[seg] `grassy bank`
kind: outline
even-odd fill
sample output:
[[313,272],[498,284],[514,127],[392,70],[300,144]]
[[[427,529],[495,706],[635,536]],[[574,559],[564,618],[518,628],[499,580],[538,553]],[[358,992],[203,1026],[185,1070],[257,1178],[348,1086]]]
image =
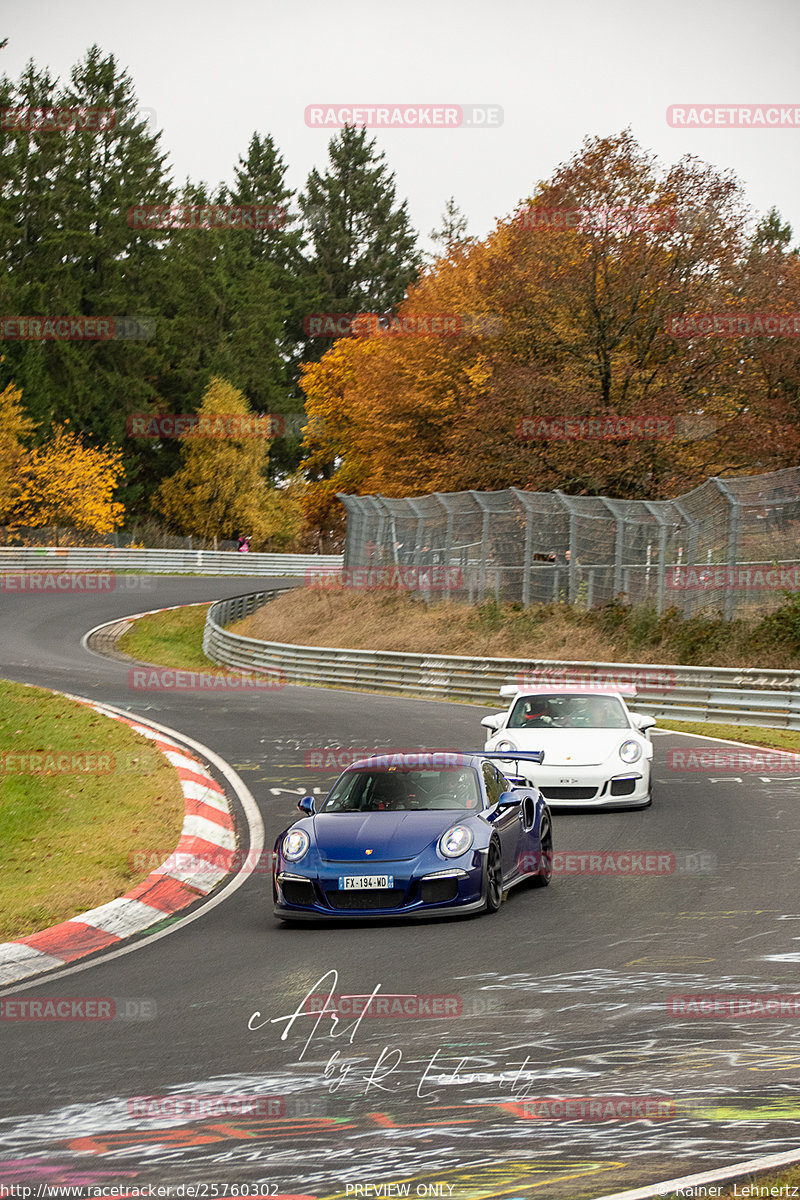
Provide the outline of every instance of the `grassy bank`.
[[155,613],[141,618],[117,641],[117,648],[139,661],[180,669],[209,672],[219,669],[207,659],[202,650],[203,632],[208,605],[202,604]]
[[184,801],[175,770],[147,739],[134,733],[128,726],[95,713],[88,707],[38,688],[0,681],[0,941],[27,935],[124,894],[148,872],[131,870],[131,852],[163,848],[165,859],[178,841],[183,821]]
[[274,600],[232,627],[237,633],[267,640],[374,650],[562,660],[691,664],[709,666],[750,666],[800,669],[800,597],[794,597],[782,608],[757,622],[727,621],[705,616],[682,621],[673,610],[659,616],[654,610],[611,605],[588,612],[565,605],[548,605],[524,609],[517,605],[498,605],[493,601],[477,606],[444,602],[429,605],[402,594],[361,591],[327,592],[298,588]]

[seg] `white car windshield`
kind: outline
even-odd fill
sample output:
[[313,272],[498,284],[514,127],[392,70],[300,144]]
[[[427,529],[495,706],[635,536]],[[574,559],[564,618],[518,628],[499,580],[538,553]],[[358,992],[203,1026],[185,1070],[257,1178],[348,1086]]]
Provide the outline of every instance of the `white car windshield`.
[[630,727],[626,712],[618,698],[611,696],[546,694],[520,696],[515,703],[506,728],[514,729],[583,728],[608,729],[626,729]]
[[358,769],[346,772],[337,782],[322,808],[321,812],[366,812],[407,810],[411,811],[445,809],[478,811],[481,807],[479,785],[475,770],[469,767],[425,770],[405,769],[378,770]]

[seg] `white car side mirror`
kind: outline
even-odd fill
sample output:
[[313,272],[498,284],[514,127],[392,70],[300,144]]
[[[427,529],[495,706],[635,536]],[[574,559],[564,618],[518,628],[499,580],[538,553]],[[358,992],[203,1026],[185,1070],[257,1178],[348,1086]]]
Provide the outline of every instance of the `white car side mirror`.
[[649,715],[631,711],[629,709],[629,714],[635,726],[643,732],[644,732],[657,724],[656,718]]
[[490,714],[484,717],[481,721],[481,726],[495,732],[502,727],[505,719],[505,713],[500,714]]

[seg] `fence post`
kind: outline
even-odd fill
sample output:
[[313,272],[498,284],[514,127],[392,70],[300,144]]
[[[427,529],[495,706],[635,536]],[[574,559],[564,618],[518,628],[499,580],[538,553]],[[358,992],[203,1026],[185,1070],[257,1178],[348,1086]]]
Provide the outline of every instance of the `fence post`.
[[521,600],[524,607],[529,606],[531,601],[531,583],[533,530],[532,513],[529,509],[526,513],[525,544]]
[[[687,549],[686,564],[689,568],[696,565],[698,535],[697,530],[697,522],[688,515],[678,501],[672,501],[673,505],[687,525]],[[689,590],[685,590],[683,600],[683,607],[682,615],[685,620],[694,615],[694,594]]]
[[578,585],[577,580],[577,541],[576,514],[571,510],[569,517],[570,522],[569,551],[570,557],[568,574],[569,584],[569,603],[574,603],[576,598]]
[[656,602],[657,612],[661,615],[664,605],[665,578],[666,572],[666,559],[667,523],[653,502],[645,502],[648,511],[654,516],[659,528],[657,576],[657,598]]
[[433,494],[441,507],[445,510],[446,516],[445,544],[444,549],[445,595],[448,601],[451,597],[451,565],[453,534],[453,513],[444,500],[441,494],[437,492]]
[[[728,530],[727,563],[728,567],[735,567],[737,562],[740,506],[738,499],[734,496],[727,485],[718,477],[712,477],[713,481],[725,497],[729,505],[729,523]],[[728,587],[725,594],[724,620],[731,620],[734,615],[737,603],[737,595],[734,588]]]
[[478,589],[478,603],[482,603],[485,599],[487,580],[487,572],[489,552],[489,531],[490,511],[482,501],[480,493],[473,490],[469,493],[482,515],[481,548]]

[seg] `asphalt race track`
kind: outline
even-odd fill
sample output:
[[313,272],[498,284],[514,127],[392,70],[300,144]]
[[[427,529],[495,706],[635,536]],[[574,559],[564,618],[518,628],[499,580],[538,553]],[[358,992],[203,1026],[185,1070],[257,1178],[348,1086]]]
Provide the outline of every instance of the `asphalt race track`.
[[[435,922],[281,926],[271,915],[271,876],[257,871],[232,896],[186,927],[120,956],[104,954],[2,996],[115,997],[131,1017],[107,1022],[2,1021],[1,1183],[99,1186],[200,1185],[197,1196],[283,1194],[323,1197],[405,1194],[477,1197],[591,1197],[796,1147],[800,1113],[800,1016],[688,1016],[670,996],[796,993],[800,956],[798,780],[667,770],[667,749],[706,744],[674,734],[656,735],[656,790],[652,809],[624,813],[555,813],[555,851],[674,853],[674,869],[659,875],[560,874],[549,889],[514,891],[496,916]],[[302,687],[247,693],[134,692],[128,685],[128,665],[83,650],[80,637],[92,626],[133,612],[255,590],[266,580],[151,577],[147,591],[121,576],[117,590],[105,595],[0,594],[0,675],[113,704],[194,738],[228,761],[251,790],[264,817],[267,847],[294,815],[298,797],[336,776],[303,768],[306,752],[326,747],[480,747],[480,708]],[[392,1014],[335,1022],[306,1015],[290,1020],[308,993],[368,996],[379,986]],[[637,1097],[660,1101],[659,1118],[628,1117],[617,1099],[614,1119],[566,1115],[546,1098]],[[144,1104],[139,1097],[195,1098],[195,1112],[170,1114],[162,1100]],[[198,1101],[225,1094],[227,1112]]]

